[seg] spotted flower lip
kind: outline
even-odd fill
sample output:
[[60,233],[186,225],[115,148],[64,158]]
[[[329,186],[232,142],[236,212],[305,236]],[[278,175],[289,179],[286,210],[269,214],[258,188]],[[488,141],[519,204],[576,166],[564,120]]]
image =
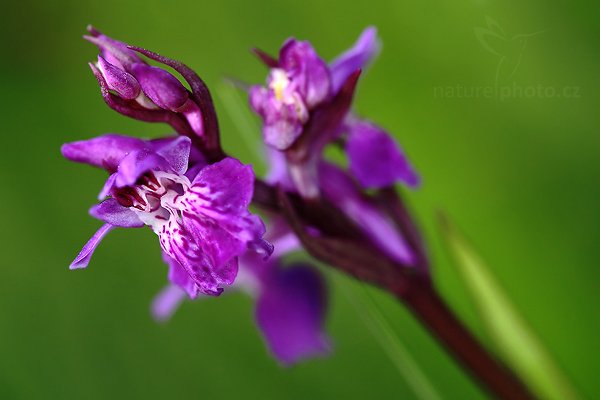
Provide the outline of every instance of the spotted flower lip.
[[249,249],[267,256],[272,252],[272,246],[262,238],[266,230],[260,218],[247,211],[252,196],[254,175],[251,168],[230,157],[208,166],[197,154],[192,153],[195,162],[192,168],[188,168],[190,161],[190,138],[182,137],[154,140],[144,140],[111,134],[84,141],[65,144],[62,148],[63,155],[68,159],[106,169],[111,174],[102,192],[111,196],[91,209],[90,214],[106,223],[86,245],[71,265],[72,269],[85,268],[101,239],[114,227],[140,227],[148,224],[158,236],[161,246],[165,254],[180,264],[192,283],[185,282],[174,276],[172,280],[178,284],[193,298],[200,293],[219,295],[224,287],[232,284],[237,274],[237,258]]
[[[320,272],[311,265],[298,263],[284,266],[282,257],[291,252],[301,249],[300,242],[281,219],[276,219],[271,226],[269,238],[273,243],[275,250],[271,257],[267,260],[254,253],[249,252],[240,257],[239,275],[234,286],[250,295],[256,300],[254,313],[256,322],[271,353],[285,366],[290,366],[303,360],[328,354],[331,349],[331,340],[325,332],[325,319],[328,303],[327,290],[324,278]],[[195,289],[193,282],[179,263],[163,253],[163,257],[169,269],[168,276],[171,283],[158,294],[152,304],[152,314],[157,321],[168,320],[184,299],[187,291]]]

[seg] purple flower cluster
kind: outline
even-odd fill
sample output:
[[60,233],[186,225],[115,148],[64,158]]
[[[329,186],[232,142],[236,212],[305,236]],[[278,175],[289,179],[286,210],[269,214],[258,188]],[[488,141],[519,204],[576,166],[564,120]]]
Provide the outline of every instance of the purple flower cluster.
[[[250,106],[263,120],[263,134],[266,145],[271,147],[277,162],[273,163],[272,180],[307,198],[317,198],[321,195],[338,206],[359,225],[377,246],[396,261],[406,265],[415,264],[415,258],[404,238],[377,207],[364,196],[362,189],[383,188],[399,182],[415,188],[419,183],[419,178],[400,148],[389,134],[373,123],[358,117],[351,110],[353,96],[360,72],[378,54],[380,47],[375,28],[370,27],[363,32],[353,46],[328,64],[320,58],[308,42],[289,39],[284,43],[277,60],[258,49],[257,54],[270,69],[266,86],[252,86],[249,92]],[[342,144],[350,166],[347,172],[324,159],[323,152],[327,146]]]
[[343,142],[349,161],[350,171],[363,188],[379,188],[391,185],[398,181],[413,187],[419,184],[419,178],[396,143],[383,129],[368,121],[356,117],[351,111],[352,98],[360,72],[379,52],[380,47],[375,28],[366,29],[351,48],[328,64],[320,58],[308,42],[289,39],[282,46],[277,60],[258,50],[261,60],[270,68],[266,86],[255,86],[250,89],[249,97],[251,107],[262,118],[264,140],[267,145],[286,154],[292,177],[299,192],[307,197],[317,197],[319,192],[317,173],[323,150],[329,144]]
[[[152,313],[157,320],[168,320],[183,300],[219,295],[226,289],[244,291],[256,300],[255,319],[271,352],[285,365],[329,352],[331,342],[324,331],[327,295],[323,277],[314,267],[304,263],[287,265],[286,254],[304,249],[316,251],[333,264],[357,265],[360,247],[373,252],[395,271],[422,266],[422,255],[403,225],[403,218],[389,218],[394,212],[380,204],[366,189],[382,189],[399,182],[415,188],[420,180],[397,144],[382,128],[353,114],[352,102],[360,72],[380,50],[375,28],[366,29],[355,44],[329,64],[322,60],[308,42],[288,39],[276,59],[257,49],[256,53],[269,68],[266,86],[254,86],[249,89],[250,106],[263,120],[263,135],[271,165],[266,184],[256,179],[251,167],[228,155],[221,149],[217,119],[208,88],[198,76],[185,65],[152,52],[119,42],[90,27],[87,39],[99,48],[98,62],[90,64],[108,106],[119,113],[142,121],[167,123],[176,131],[175,135],[149,140],[111,134],[63,145],[62,152],[67,159],[107,170],[109,176],[99,195],[100,203],[90,208],[90,215],[104,223],[71,264],[71,269],[86,268],[101,239],[114,228],[150,227],[157,235],[168,270],[168,284],[152,303]],[[294,216],[284,211],[288,205],[287,195],[304,202],[305,213],[326,203],[334,209],[300,227]],[[348,169],[325,160],[323,153],[327,146],[341,146],[348,159]],[[176,70],[189,87],[161,66],[150,65],[146,57]],[[364,262],[355,276],[366,276],[371,282],[378,282]],[[252,202],[262,207],[268,223],[248,209]],[[323,247],[342,255],[337,259],[322,252]],[[344,228],[330,236],[339,222]],[[255,190],[269,188],[266,193],[255,194]],[[285,200],[272,200],[283,192]]]

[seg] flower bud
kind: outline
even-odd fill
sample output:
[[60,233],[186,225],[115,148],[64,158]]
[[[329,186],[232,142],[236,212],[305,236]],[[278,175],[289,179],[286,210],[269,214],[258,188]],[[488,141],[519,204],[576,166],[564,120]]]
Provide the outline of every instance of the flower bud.
[[137,98],[141,89],[139,84],[135,77],[110,63],[100,55],[98,57],[98,67],[106,81],[110,89],[118,93],[120,97],[129,100]]
[[132,73],[138,81],[142,90],[155,104],[164,109],[177,112],[185,105],[189,98],[188,91],[175,76],[160,68],[141,63],[137,63],[132,65],[130,69]]

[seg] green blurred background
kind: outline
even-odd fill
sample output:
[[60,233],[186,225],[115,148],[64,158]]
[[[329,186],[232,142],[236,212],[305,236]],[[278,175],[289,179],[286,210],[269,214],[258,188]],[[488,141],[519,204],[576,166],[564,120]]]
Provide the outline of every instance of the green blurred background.
[[[382,55],[362,79],[355,109],[393,131],[423,176],[423,187],[407,196],[425,229],[434,261],[436,282],[447,299],[477,332],[482,332],[477,316],[443,246],[434,218],[436,209],[445,209],[471,238],[511,298],[585,398],[600,398],[598,266],[600,146],[598,131],[599,9],[594,2],[580,1],[409,1],[191,1],[25,1],[3,4],[0,75],[2,112],[1,203],[2,208],[0,302],[0,399],[214,398],[225,399],[416,398],[353,305],[353,292],[340,290],[341,277],[332,274],[332,302],[328,328],[336,343],[333,356],[284,370],[269,356],[252,322],[252,301],[241,294],[185,304],[168,324],[156,324],[149,316],[149,301],[165,282],[166,268],[161,264],[157,242],[150,230],[119,230],[107,237],[87,271],[69,272],[67,266],[99,224],[86,214],[104,180],[104,173],[62,160],[59,150],[61,143],[111,132],[153,137],[169,131],[166,126],[145,124],[117,115],[104,105],[86,62],[95,58],[96,49],[80,38],[89,22],[110,35],[182,60],[198,71],[214,91],[227,151],[261,167],[244,138],[259,138],[255,120],[243,124],[244,102],[222,83],[224,75],[262,83],[266,72],[247,50],[256,45],[274,53],[287,36],[309,39],[327,60],[352,43],[365,25],[377,25],[384,44]],[[396,333],[444,399],[470,399],[484,396],[402,307],[380,292],[372,292]],[[542,85],[560,94],[565,86],[577,88],[574,96],[513,96],[507,99],[438,94],[435,88],[492,86],[499,60],[477,38],[473,29],[487,26],[486,16],[498,22],[513,45],[512,36],[542,31],[527,42],[512,81],[519,87]]]

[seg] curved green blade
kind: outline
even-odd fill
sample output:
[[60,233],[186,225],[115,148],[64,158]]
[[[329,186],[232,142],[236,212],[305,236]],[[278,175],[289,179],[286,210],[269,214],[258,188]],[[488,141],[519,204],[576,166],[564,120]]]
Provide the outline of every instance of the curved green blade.
[[383,349],[407,384],[413,391],[416,397],[421,400],[441,400],[442,398],[429,379],[387,320],[381,311],[378,305],[369,292],[365,284],[354,282],[347,278],[339,276],[336,282],[344,292],[348,300],[355,308],[357,312]]
[[578,398],[567,379],[534,333],[518,313],[490,272],[483,260],[448,219],[441,215],[440,219],[443,235],[454,258],[456,267],[476,306],[481,320],[486,330],[503,359],[539,397],[544,399],[569,400]]

